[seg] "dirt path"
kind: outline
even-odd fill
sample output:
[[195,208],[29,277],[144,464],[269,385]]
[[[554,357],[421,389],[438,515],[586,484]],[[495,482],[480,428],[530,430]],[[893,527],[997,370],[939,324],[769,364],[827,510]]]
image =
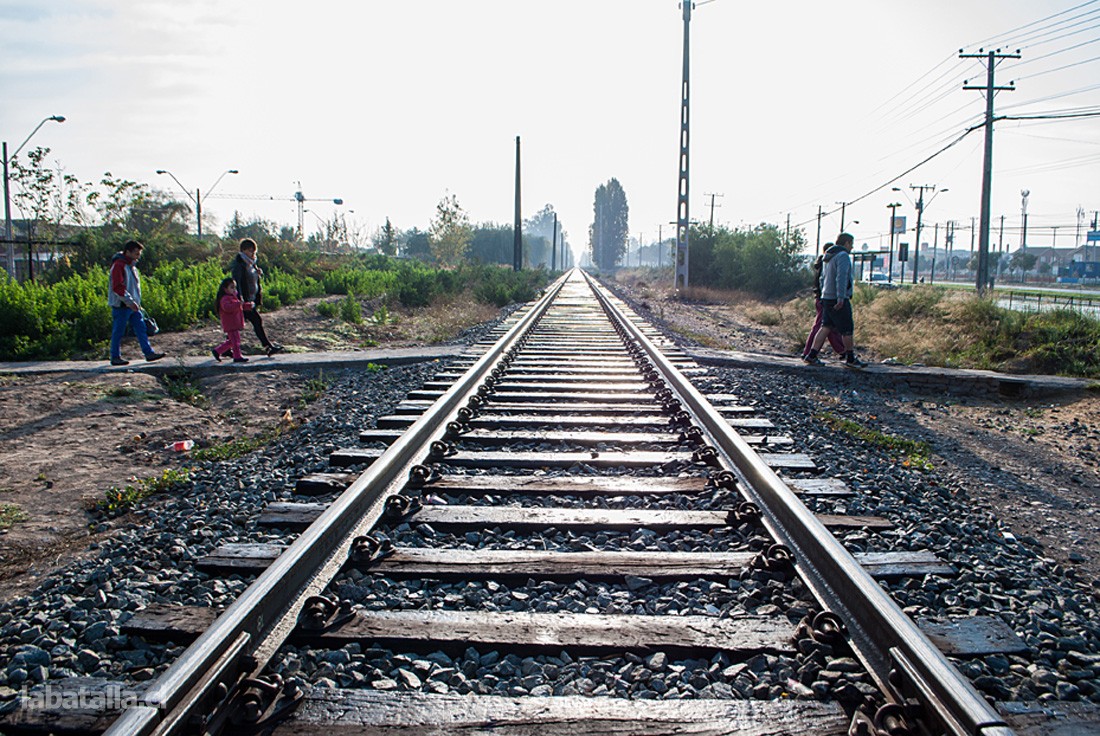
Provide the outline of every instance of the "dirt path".
[[[189,455],[168,449],[177,440],[192,440],[197,448],[211,447],[237,438],[262,436],[276,428],[289,429],[311,418],[317,412],[311,400],[317,376],[279,370],[238,373],[227,367],[225,374],[199,379],[184,387],[195,394],[189,402],[179,392],[174,399],[165,383],[149,375],[129,372],[56,374],[40,376],[0,376],[0,583],[0,601],[27,592],[44,573],[86,552],[89,544],[127,521],[125,516],[112,521],[90,511],[109,489],[163,474],[166,469],[187,467]],[[415,311],[394,310],[385,321],[369,319],[375,305],[363,303],[364,324],[357,325],[321,317],[315,308],[320,299],[310,299],[264,317],[268,334],[291,351],[341,350],[374,346],[395,348],[429,344],[451,339],[465,328],[495,318],[498,310],[482,305],[447,304]],[[154,347],[172,357],[186,355],[204,356],[223,338],[215,325],[208,324],[183,332],[154,336]],[[266,360],[250,331],[241,335],[257,361]],[[135,343],[124,343],[123,355],[138,355]]]

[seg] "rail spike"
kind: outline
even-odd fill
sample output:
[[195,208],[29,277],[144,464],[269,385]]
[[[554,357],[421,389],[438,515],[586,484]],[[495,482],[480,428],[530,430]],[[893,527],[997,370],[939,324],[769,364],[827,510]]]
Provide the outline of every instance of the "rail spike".
[[353,615],[350,602],[346,600],[337,601],[336,599],[322,595],[308,597],[299,615],[298,625],[301,629],[309,631],[322,631],[351,619]]
[[[746,523],[755,524],[759,522],[762,517],[761,509],[754,503],[745,501],[739,504],[734,508],[730,510],[727,516],[727,522],[731,525],[738,525]],[[769,548],[766,555],[772,555],[772,548]],[[773,547],[782,547],[786,549],[783,545],[773,545]]]
[[252,734],[268,731],[272,725],[295,710],[304,699],[304,693],[295,678],[285,679],[277,673],[269,676],[242,680],[235,701],[233,711],[229,718],[233,733]]
[[455,452],[453,446],[446,442],[437,440],[430,443],[429,448],[428,460],[434,462],[439,461]]
[[355,538],[352,542],[349,554],[350,560],[359,564],[370,564],[394,554],[395,549],[391,540],[370,535],[363,535]]
[[685,411],[678,411],[672,415],[669,421],[670,426],[674,429],[678,428],[691,426],[693,422],[691,415]]
[[398,494],[389,497],[386,501],[384,514],[386,518],[393,519],[399,519],[410,515],[418,511],[422,508],[422,503],[419,498]]
[[415,488],[419,488],[432,482],[438,477],[438,473],[429,466],[421,464],[416,464],[410,469],[409,473],[408,486]]
[[712,446],[708,445],[694,450],[692,457],[694,462],[700,462],[713,467],[721,467],[717,449]]

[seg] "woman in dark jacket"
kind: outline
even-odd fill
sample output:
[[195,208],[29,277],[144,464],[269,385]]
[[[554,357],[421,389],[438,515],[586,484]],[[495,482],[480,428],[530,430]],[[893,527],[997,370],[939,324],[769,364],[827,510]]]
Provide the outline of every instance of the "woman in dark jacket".
[[237,291],[241,301],[254,303],[253,309],[244,312],[244,316],[251,324],[267,355],[270,356],[284,349],[282,345],[270,341],[266,335],[259,309],[262,299],[262,279],[263,273],[256,262],[258,248],[256,242],[250,238],[245,238],[240,241],[238,254],[233,262],[231,274],[237,285]]

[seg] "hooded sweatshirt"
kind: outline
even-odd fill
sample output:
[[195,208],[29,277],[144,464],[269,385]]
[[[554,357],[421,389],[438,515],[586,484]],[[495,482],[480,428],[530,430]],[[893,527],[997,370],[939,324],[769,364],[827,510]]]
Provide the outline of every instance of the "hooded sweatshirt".
[[112,307],[133,307],[140,306],[141,298],[140,278],[135,264],[127,259],[122,251],[113,256],[110,272],[110,287],[108,295],[108,304]]
[[823,260],[823,266],[821,278],[821,299],[832,300],[850,299],[853,293],[852,268],[852,261],[850,255],[845,247],[841,245],[834,245],[825,252]]

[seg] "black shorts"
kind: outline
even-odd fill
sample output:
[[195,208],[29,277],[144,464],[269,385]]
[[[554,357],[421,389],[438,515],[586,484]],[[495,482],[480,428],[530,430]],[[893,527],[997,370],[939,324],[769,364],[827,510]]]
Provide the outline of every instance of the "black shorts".
[[854,335],[854,324],[850,300],[845,300],[843,306],[837,309],[837,299],[822,299],[822,325],[828,327],[843,336]]

